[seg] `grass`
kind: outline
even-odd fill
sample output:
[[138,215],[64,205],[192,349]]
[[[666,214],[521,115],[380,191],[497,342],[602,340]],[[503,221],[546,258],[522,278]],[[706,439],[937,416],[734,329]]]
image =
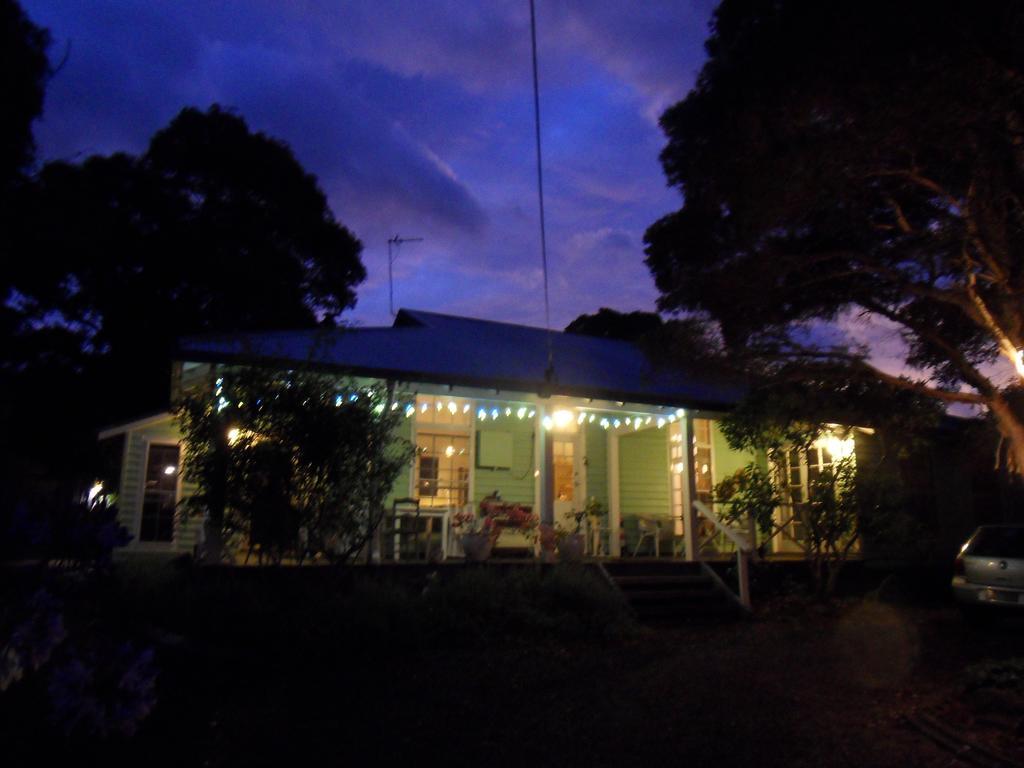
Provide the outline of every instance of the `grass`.
[[0,738],[16,765],[53,757],[106,765],[288,765],[302,761],[516,765],[651,765],[868,766],[947,765],[950,758],[902,724],[901,715],[919,706],[940,707],[962,695],[967,665],[1019,656],[1019,626],[1012,623],[983,631],[968,628],[948,606],[917,607],[850,598],[830,611],[794,603],[749,622],[657,632],[635,627],[617,597],[589,575],[569,569],[500,574],[482,569],[461,572],[449,581],[400,584],[324,573],[313,579],[282,571],[204,573],[166,571],[120,580],[89,608],[106,625],[118,621],[122,630],[158,643],[158,706],[133,740],[45,739],[49,726],[6,712],[0,723]]

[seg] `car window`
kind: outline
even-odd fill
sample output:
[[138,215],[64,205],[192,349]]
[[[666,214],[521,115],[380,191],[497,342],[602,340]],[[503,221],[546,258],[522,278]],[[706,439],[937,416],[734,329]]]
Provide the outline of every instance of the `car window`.
[[971,541],[965,553],[970,555],[986,557],[1015,558],[1024,558],[1024,527],[981,527]]

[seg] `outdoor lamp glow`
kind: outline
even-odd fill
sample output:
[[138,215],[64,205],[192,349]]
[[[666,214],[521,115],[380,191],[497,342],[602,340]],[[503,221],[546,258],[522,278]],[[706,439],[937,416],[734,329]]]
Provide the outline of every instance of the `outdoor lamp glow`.
[[558,409],[553,414],[553,420],[556,427],[561,428],[567,427],[573,420],[573,414],[571,411],[564,409]]

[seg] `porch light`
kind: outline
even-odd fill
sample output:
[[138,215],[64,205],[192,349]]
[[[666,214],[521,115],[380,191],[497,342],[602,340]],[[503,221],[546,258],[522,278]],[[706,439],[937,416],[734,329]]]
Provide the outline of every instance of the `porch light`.
[[448,406],[448,410],[450,414],[455,415],[458,409],[456,403],[453,401],[449,401]]
[[561,429],[567,427],[573,420],[573,414],[571,411],[564,409],[558,409],[553,414],[554,425]]
[[448,445],[445,449],[445,457],[450,458],[454,455],[455,451],[454,447],[452,445]]
[[505,410],[505,415],[506,417],[510,417],[512,415],[512,411],[511,407],[506,407]]
[[415,412],[415,407],[410,404],[405,407],[404,413],[406,418],[411,417]]
[[551,430],[553,427],[553,419],[549,416],[545,416],[542,420],[542,424],[545,430]]
[[525,407],[521,407],[516,410],[516,415],[519,420],[523,419],[526,414],[527,410]]
[[88,492],[87,501],[88,506],[92,506],[96,498],[103,490],[104,486],[102,481],[97,480],[91,487]]
[[679,418],[683,418],[685,415],[685,410],[681,408],[676,410],[675,415]]
[[587,417],[587,414],[581,411],[577,419],[577,424],[580,424],[579,425],[583,424]]
[[614,419],[612,423],[613,425],[616,429],[620,427],[622,422],[618,419]]
[[593,423],[595,420],[595,414],[591,413],[588,419],[588,423]]
[[487,418],[487,413],[485,409],[481,408],[480,408],[477,413],[478,418],[481,420],[486,420]]
[[627,416],[624,421],[627,426],[630,426],[631,424],[631,418]]
[[422,413],[425,413],[429,407],[427,402],[423,402],[421,405],[421,409],[420,409]]
[[468,413],[470,409],[470,405],[468,402],[463,405],[462,412],[464,414]]
[[490,415],[492,419],[497,420],[499,416],[499,411],[497,408],[493,408]]
[[658,429],[659,429],[663,428],[666,422],[664,418],[660,417],[659,417],[657,421],[657,425]]
[[531,409],[528,414],[528,418],[532,418],[536,415],[536,411],[532,409]]
[[600,422],[600,426],[605,429],[609,428],[610,424],[607,418],[602,418]]
[[676,474],[682,474],[684,471],[684,464],[681,462],[677,462],[672,465],[672,471]]
[[835,459],[844,459],[853,455],[855,450],[855,445],[853,437],[841,438],[833,434],[831,434],[818,441],[818,446],[826,449]]
[[169,476],[174,474],[176,471],[176,465],[166,465],[163,471],[165,475]]

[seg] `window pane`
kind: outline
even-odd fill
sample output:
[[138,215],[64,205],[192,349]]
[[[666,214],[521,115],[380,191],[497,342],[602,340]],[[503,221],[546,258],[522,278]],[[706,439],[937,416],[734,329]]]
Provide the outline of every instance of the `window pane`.
[[174,518],[176,509],[180,451],[178,445],[151,445],[148,450],[143,502],[139,536],[140,541],[151,541],[168,542],[173,540],[174,526]]

